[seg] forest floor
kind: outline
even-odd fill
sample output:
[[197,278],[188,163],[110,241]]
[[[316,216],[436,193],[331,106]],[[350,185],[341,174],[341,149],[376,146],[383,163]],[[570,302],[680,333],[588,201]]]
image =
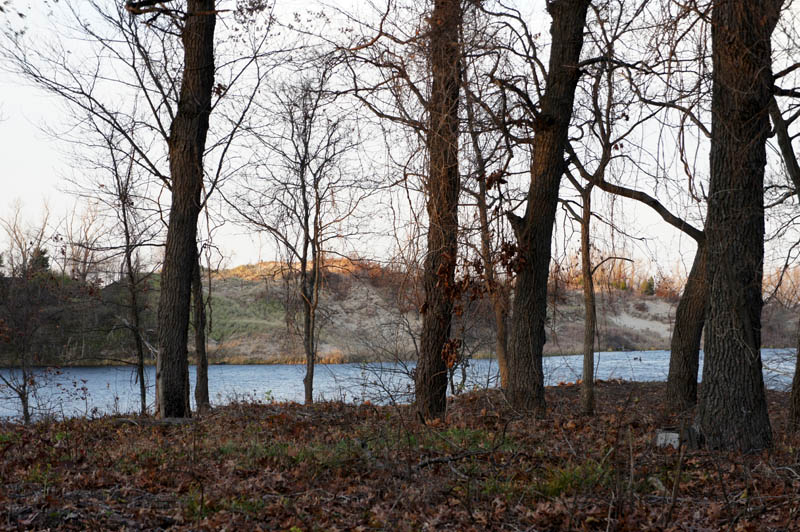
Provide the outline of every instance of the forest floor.
[[187,424],[159,425],[146,418],[75,419],[30,425],[0,424],[0,530],[56,529],[63,530],[138,529],[215,530],[633,530],[800,530],[800,437],[786,435],[787,393],[768,391],[775,447],[758,455],[656,447],[653,436],[658,428],[682,425],[679,418],[662,414],[664,383],[599,382],[596,393],[597,414],[593,417],[579,415],[580,386],[562,386],[547,388],[548,414],[543,420],[521,416],[509,409],[498,390],[472,392],[450,401],[446,420],[423,425],[410,407],[324,403],[311,406],[292,404],[231,404]]

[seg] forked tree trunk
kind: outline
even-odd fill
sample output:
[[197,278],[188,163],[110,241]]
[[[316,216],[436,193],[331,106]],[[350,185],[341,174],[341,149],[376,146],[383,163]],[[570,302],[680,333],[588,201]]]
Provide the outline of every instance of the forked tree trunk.
[[206,413],[210,410],[210,403],[208,381],[208,359],[206,345],[206,316],[200,262],[199,249],[193,275],[192,287],[193,297],[193,307],[195,338],[196,366],[195,400],[197,409],[201,414]]
[[421,416],[425,419],[438,417],[445,413],[448,370],[442,354],[449,339],[452,319],[458,224],[457,210],[460,185],[458,162],[458,112],[460,77],[459,68],[460,52],[459,37],[462,15],[460,0],[435,0],[429,26],[429,66],[432,77],[432,86],[428,104],[429,118],[426,145],[429,161],[429,170],[426,184],[428,220],[427,253],[424,261],[423,282],[425,297],[419,359],[415,375],[416,405]]
[[508,383],[506,395],[511,405],[518,409],[544,413],[545,407],[542,362],[542,354],[545,341],[546,300],[552,236],[561,178],[564,172],[564,154],[576,87],[580,74],[578,63],[582,47],[588,0],[556,0],[547,5],[552,18],[551,29],[551,48],[545,92],[540,102],[540,110],[536,121],[530,173],[531,181],[524,218],[509,215],[515,233],[521,258],[511,316],[508,350]]
[[707,270],[708,266],[705,240],[699,242],[694,261],[688,277],[687,282],[677,308],[671,344],[670,362],[666,392],[667,409],[674,413],[684,412],[694,407],[697,400],[697,384],[699,365],[699,352],[703,328],[705,323],[709,297],[709,285],[707,281]]
[[171,127],[168,145],[172,193],[164,261],[161,277],[161,290],[158,317],[157,391],[160,417],[190,417],[186,402],[189,396],[188,381],[187,341],[191,295],[192,273],[197,262],[196,247],[197,220],[199,215],[203,177],[203,158],[211,108],[211,97],[214,79],[214,32],[216,17],[214,0],[188,0],[186,16],[182,36],[184,51],[183,75],[176,115]]
[[710,299],[705,340],[705,360],[696,423],[708,447],[749,451],[767,448],[773,443],[767,407],[760,354],[764,233],[763,183],[766,160],[765,142],[770,131],[768,113],[773,87],[771,68],[771,35],[778,20],[782,0],[728,0],[715,2],[712,15],[712,40],[713,78],[709,200],[706,230],[709,267]]

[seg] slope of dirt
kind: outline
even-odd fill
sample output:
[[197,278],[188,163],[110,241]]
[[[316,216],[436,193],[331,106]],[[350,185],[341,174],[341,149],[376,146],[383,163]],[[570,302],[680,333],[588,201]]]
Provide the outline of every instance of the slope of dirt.
[[[353,273],[329,272],[322,291],[319,313],[320,332],[319,339],[320,360],[328,363],[402,359],[413,359],[421,321],[417,307],[421,295],[409,291],[403,283],[404,276],[375,269]],[[274,263],[261,267],[241,268],[217,277],[212,284],[212,306],[211,361],[233,363],[302,363],[304,359],[298,328],[300,322],[299,302],[291,296],[290,279],[278,272]],[[598,293],[598,349],[602,351],[669,349],[677,301],[642,295],[629,289]],[[558,297],[549,297],[548,341],[545,347],[545,354],[573,354],[582,352],[584,306],[581,291],[562,291]],[[453,335],[463,337],[465,350],[473,356],[490,357],[494,352],[494,328],[493,315],[488,301],[464,301],[463,315],[454,324]],[[765,306],[763,330],[765,347],[794,347],[796,321],[792,312],[776,303]]]

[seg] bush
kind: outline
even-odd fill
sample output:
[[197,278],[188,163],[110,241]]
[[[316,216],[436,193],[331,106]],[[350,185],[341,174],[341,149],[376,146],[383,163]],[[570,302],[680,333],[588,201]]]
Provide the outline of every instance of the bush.
[[647,280],[642,282],[639,289],[640,293],[644,295],[650,296],[655,295],[655,282],[653,277],[649,277]]

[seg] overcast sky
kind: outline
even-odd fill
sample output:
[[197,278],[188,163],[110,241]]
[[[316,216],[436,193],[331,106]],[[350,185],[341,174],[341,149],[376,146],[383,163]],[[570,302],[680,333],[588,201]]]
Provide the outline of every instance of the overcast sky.
[[[22,202],[29,222],[35,223],[41,217],[42,205],[47,202],[55,219],[62,216],[76,205],[77,199],[66,192],[70,187],[63,178],[74,175],[68,156],[69,148],[45,132],[44,128],[60,129],[67,121],[58,100],[4,72],[0,72],[0,117],[0,153],[3,193],[0,197],[0,216],[6,216],[15,200]],[[679,263],[690,265],[694,248],[691,242],[666,226],[650,213],[631,209],[631,216],[638,220],[636,229],[657,239],[648,243],[648,247],[668,272]],[[265,246],[247,231],[229,224],[218,234],[217,243],[228,257],[227,265],[255,262],[259,259],[273,260],[268,238],[264,240]],[[43,4],[34,1],[29,7],[28,28],[29,36],[44,33],[46,10]],[[283,15],[308,6],[308,2],[280,0],[279,4]],[[542,17],[543,21],[549,23],[549,19]]]

